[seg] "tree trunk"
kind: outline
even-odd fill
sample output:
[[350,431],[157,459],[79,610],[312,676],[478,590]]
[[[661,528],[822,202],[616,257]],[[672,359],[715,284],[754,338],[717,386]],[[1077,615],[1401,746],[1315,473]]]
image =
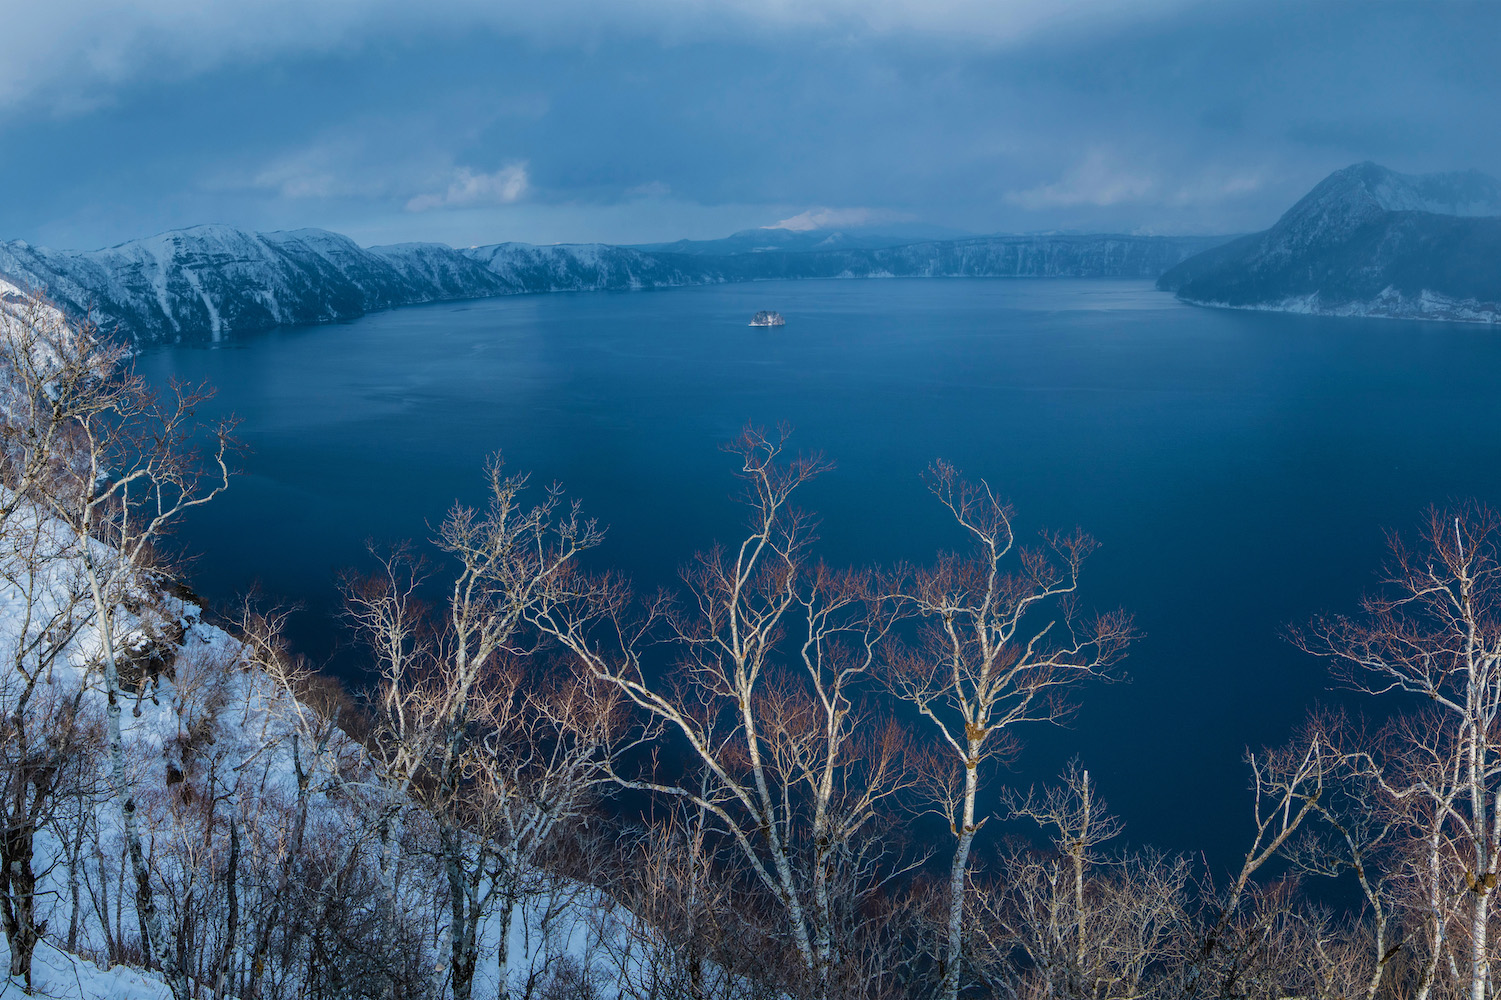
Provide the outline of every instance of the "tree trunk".
[[[83,866],[83,843],[86,826],[81,795],[80,798],[78,823],[69,857],[68,884],[71,901],[71,910],[66,947],[71,952],[76,952],[81,916],[81,888],[82,876],[80,871]],[[108,935],[107,918],[104,918],[105,932]]]
[[177,949],[169,942],[165,927],[155,903],[138,824],[136,800],[127,775],[120,718],[122,697],[113,632],[112,608],[105,598],[90,551],[93,540],[86,533],[81,537],[82,559],[90,584],[95,609],[96,625],[103,649],[103,664],[107,698],[106,716],[111,789],[120,806],[128,856],[136,884],[136,907],[142,934],[142,947],[146,963],[150,965],[154,952],[158,957],[163,974],[175,1000],[190,1000],[190,991],[187,976],[178,961]]
[[963,908],[969,855],[976,832],[975,815],[978,781],[978,760],[979,746],[971,739],[966,764],[965,789],[962,812],[962,824],[956,832],[958,839],[950,876],[949,897],[948,932],[941,993],[945,1000],[956,1000],[960,987],[963,941]]
[[215,980],[215,996],[221,997],[233,994],[238,963],[239,915],[238,872],[241,849],[237,819],[232,814],[229,825],[230,839],[229,857],[225,878],[227,908],[224,943]]
[[474,911],[470,904],[470,894],[464,856],[463,832],[451,824],[446,824],[441,834],[445,859],[445,867],[449,885],[450,907],[449,940],[450,952],[449,975],[453,1000],[471,1000],[474,974],[476,970],[478,945]]
[[29,995],[32,989],[32,959],[36,945],[44,928],[37,925],[35,917],[35,876],[32,866],[34,829],[23,821],[4,830],[0,861],[0,913],[3,917],[4,930],[10,951],[9,975],[12,980],[20,979]]
[[509,995],[507,989],[510,970],[510,934],[519,895],[513,880],[504,892],[500,893],[500,905],[496,915],[499,928],[499,938],[497,944],[497,957],[498,977],[497,996],[502,999]]
[[1487,953],[1488,908],[1490,892],[1484,881],[1486,875],[1478,876],[1472,913],[1470,979],[1470,1000],[1486,1000],[1489,968]]

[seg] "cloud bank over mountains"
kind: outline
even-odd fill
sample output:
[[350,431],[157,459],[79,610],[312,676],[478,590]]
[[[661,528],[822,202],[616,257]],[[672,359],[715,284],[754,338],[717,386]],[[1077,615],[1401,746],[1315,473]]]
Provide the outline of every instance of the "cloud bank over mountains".
[[802,228],[907,221],[972,232],[1097,231],[1212,233],[1261,229],[1329,170],[1370,158],[1410,171],[1475,168],[1501,173],[1501,130],[1488,127],[1501,74],[1485,43],[1501,32],[1501,7],[1414,4],[1277,6],[1243,3],[932,0],[560,0],[546,5],[450,0],[421,5],[385,0],[251,0],[233,5],[192,0],[63,0],[11,10],[0,38],[0,149],[0,189],[26,194],[0,202],[0,237],[85,249],[208,221],[261,230],[321,225],[372,243],[428,239],[469,246],[500,240],[642,242],[709,238],[756,227]]
[[400,0],[245,0],[235,3],[203,3],[198,0],[53,0],[45,4],[25,4],[7,12],[5,33],[0,34],[0,108],[37,101],[63,113],[78,112],[108,99],[112,88],[138,77],[185,78],[231,63],[252,63],[343,50],[413,32],[440,34],[481,30],[547,45],[595,45],[603,35],[624,34],[675,44],[740,37],[745,33],[832,32],[869,39],[913,33],[972,46],[1011,45],[1048,31],[1068,30],[1085,21],[1115,23],[1153,18],[1184,5],[1183,0],[1161,0],[1104,7],[1089,0],[881,0],[557,0],[544,4],[451,0],[414,4]]

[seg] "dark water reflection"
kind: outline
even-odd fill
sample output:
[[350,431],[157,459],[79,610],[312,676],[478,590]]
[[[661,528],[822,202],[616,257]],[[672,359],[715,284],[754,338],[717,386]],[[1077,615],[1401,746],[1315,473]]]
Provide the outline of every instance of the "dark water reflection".
[[[943,456],[1013,497],[1024,528],[1084,526],[1105,544],[1086,570],[1085,604],[1131,608],[1146,633],[1128,660],[1132,684],[1088,689],[1071,732],[1031,730],[1021,778],[1047,777],[1077,750],[1135,839],[1229,861],[1249,822],[1242,748],[1281,740],[1316,700],[1333,700],[1323,669],[1281,640],[1280,630],[1321,610],[1345,609],[1374,581],[1386,527],[1408,528],[1426,503],[1470,495],[1501,503],[1501,336],[1486,327],[1309,318],[1189,309],[1139,283],[1096,281],[909,281],[771,283],[648,293],[542,296],[404,309],[339,326],[281,332],[225,349],[165,349],[141,359],[148,377],[210,381],[220,389],[214,406],[239,414],[251,453],[231,491],[188,525],[187,543],[204,554],[191,581],[209,600],[226,601],[257,578],[270,593],[305,603],[295,642],[344,671],[356,669],[349,653],[335,654],[334,571],[359,562],[363,538],[421,537],[456,497],[477,501],[484,455],[502,448],[511,466],[563,483],[612,529],[603,558],[649,584],[669,581],[690,552],[738,527],[729,461],[716,448],[745,422],[791,421],[800,446],[826,450],[840,466],[804,497],[824,518],[824,553],[834,561],[918,560],[959,541],[917,478],[930,459]],[[783,312],[785,329],[749,330],[748,317],[762,307]]]

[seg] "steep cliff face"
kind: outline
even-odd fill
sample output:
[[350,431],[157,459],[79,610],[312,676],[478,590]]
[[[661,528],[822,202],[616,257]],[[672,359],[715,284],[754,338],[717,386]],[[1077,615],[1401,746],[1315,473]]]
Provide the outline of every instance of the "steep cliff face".
[[869,247],[838,233],[782,240],[780,245],[747,248],[746,240],[718,241],[719,254],[697,248],[652,250],[596,244],[544,246],[510,243],[459,250],[441,244],[417,243],[362,248],[344,236],[316,229],[254,234],[222,226],[199,226],[92,252],[54,251],[20,242],[0,243],[0,275],[21,287],[40,288],[73,315],[86,315],[137,343],[212,341],[279,326],[340,321],[397,305],[534,292],[643,289],[781,278],[877,277],[1152,277],[1216,242],[1213,238],[1106,236],[1005,236]]
[[384,261],[406,284],[404,304],[416,302],[468,298],[504,294],[511,290],[507,282],[488,268],[485,263],[443,244],[431,243],[408,243],[368,248],[367,254]]
[[1501,321],[1501,183],[1478,172],[1407,176],[1367,162],[1333,173],[1290,209],[1271,229],[1209,250],[1163,273],[1158,285],[1196,304],[1307,313],[1425,318],[1493,322]]
[[199,226],[92,252],[64,252],[32,247],[22,242],[0,244],[0,272],[19,285],[43,289],[58,303],[76,315],[92,314],[97,321],[141,343],[208,340],[280,326],[340,321],[397,305],[504,294],[518,291],[589,287],[570,271],[567,253],[557,253],[552,282],[534,273],[529,287],[490,267],[492,261],[480,251],[465,254],[440,244],[407,244],[364,249],[342,235],[320,230],[250,233],[223,226]]
[[119,327],[124,334],[139,342],[218,339],[228,334],[288,324],[328,322],[419,299],[424,290],[384,258],[362,249],[344,236],[317,230],[256,234],[219,226],[200,226],[92,252],[62,252],[33,247],[21,242],[0,244],[0,273],[27,287],[42,288],[57,303],[76,315],[92,314],[103,327]]
[[677,254],[644,252],[629,248],[598,244],[540,246],[517,243],[505,243],[457,252],[483,264],[492,275],[502,283],[505,294],[547,291],[634,290],[706,283],[722,280],[711,264]]

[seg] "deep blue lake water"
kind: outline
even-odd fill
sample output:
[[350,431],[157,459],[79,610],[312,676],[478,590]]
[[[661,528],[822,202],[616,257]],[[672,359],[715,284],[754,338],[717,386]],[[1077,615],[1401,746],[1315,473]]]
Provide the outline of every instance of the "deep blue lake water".
[[[717,447],[747,421],[793,423],[798,446],[826,451],[840,467],[808,489],[803,502],[823,514],[824,553],[835,562],[922,560],[962,541],[918,478],[932,458],[945,457],[1014,499],[1021,530],[1082,525],[1104,544],[1085,569],[1084,604],[1130,609],[1145,633],[1126,662],[1131,684],[1087,687],[1071,730],[1029,729],[1015,781],[1047,778],[1077,751],[1134,840],[1180,850],[1205,850],[1222,865],[1242,850],[1250,816],[1243,748],[1282,741],[1314,702],[1337,701],[1322,667],[1280,638],[1284,629],[1322,610],[1347,610],[1376,579],[1387,528],[1410,529],[1426,504],[1470,495],[1501,504],[1501,332],[1477,326],[1301,317],[1191,309],[1143,282],[975,279],[765,283],[642,293],[532,296],[402,309],[335,326],[282,331],[218,349],[164,348],[141,358],[147,376],[210,382],[219,389],[213,408],[237,414],[250,451],[231,490],[188,524],[184,541],[201,555],[190,582],[210,600],[228,602],[257,578],[270,594],[305,604],[293,637],[299,647],[347,672],[352,658],[335,652],[336,570],[360,563],[363,539],[423,538],[455,498],[480,501],[483,457],[503,449],[510,467],[563,483],[611,528],[602,558],[650,586],[669,581],[691,552],[738,529],[731,464]],[[748,329],[748,317],[760,308],[782,311],[785,329]]]

